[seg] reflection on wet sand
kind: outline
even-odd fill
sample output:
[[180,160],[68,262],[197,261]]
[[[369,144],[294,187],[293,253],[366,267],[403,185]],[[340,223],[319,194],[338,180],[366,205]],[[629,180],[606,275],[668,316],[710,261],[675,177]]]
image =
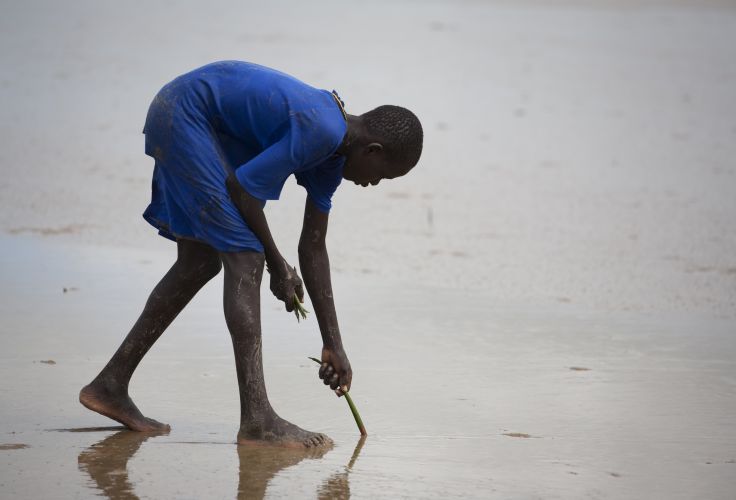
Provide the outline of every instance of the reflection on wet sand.
[[[133,486],[129,480],[127,466],[129,460],[138,450],[143,442],[152,437],[167,433],[144,433],[127,430],[123,430],[105,438],[81,452],[78,458],[78,465],[80,470],[88,474],[99,494],[104,495],[111,499],[137,499]],[[86,429],[68,429],[72,432],[82,432]]]
[[318,497],[321,500],[330,500],[334,499],[341,500],[346,500],[350,498],[349,475],[356,461],[365,442],[367,436],[363,435],[358,442],[348,464],[343,471],[334,474],[319,486]]
[[239,477],[237,497],[239,500],[250,499],[260,499],[264,497],[266,490],[271,479],[283,469],[297,464],[306,458],[317,459],[322,458],[332,447],[323,447],[311,449],[304,449],[282,448],[266,446],[261,447],[257,446],[239,445],[237,449],[239,461]]
[[[78,457],[79,470],[85,473],[91,480],[90,486],[98,495],[117,500],[139,499],[128,475],[128,463],[140,448],[143,443],[152,437],[164,435],[168,433],[141,433],[117,427],[109,428],[98,428],[55,429],[66,432],[88,432],[104,430],[119,430],[82,451]],[[239,474],[237,499],[262,499],[272,479],[284,469],[296,465],[305,459],[320,459],[333,448],[300,449],[250,446],[239,445],[237,449],[239,464]],[[350,460],[344,470],[333,475],[320,486],[318,493],[319,499],[349,499],[350,493],[348,476],[354,465],[365,442],[365,437],[362,437],[357,444]]]

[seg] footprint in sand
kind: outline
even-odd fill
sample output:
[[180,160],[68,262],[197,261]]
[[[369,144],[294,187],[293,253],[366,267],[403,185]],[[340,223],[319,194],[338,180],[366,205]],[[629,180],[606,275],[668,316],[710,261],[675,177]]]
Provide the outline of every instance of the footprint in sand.
[[517,432],[508,432],[502,434],[505,436],[517,438],[530,438],[534,437],[530,435],[529,434]]
[[29,446],[25,444],[0,444],[0,450],[13,450],[24,449],[29,448]]

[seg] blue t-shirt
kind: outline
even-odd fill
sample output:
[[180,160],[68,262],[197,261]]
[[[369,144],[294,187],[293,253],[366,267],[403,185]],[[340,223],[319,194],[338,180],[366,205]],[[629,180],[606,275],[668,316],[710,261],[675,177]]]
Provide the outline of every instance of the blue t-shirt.
[[330,211],[332,196],[342,180],[344,156],[335,154],[347,130],[345,114],[337,96],[329,91],[312,87],[289,75],[257,64],[235,61],[223,61],[206,65],[177,78],[162,88],[151,104],[144,129],[146,136],[146,153],[155,158],[153,198],[143,217],[169,238],[184,237],[202,240],[221,250],[229,251],[244,248],[261,249],[259,242],[252,245],[240,233],[249,231],[226,193],[223,181],[232,170],[241,184],[252,196],[265,201],[278,199],[286,179],[293,174],[319,210]]

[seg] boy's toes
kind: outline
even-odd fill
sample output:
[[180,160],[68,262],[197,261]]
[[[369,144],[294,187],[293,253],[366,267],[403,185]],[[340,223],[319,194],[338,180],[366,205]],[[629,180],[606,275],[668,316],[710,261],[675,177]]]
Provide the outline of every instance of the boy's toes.
[[317,434],[307,438],[304,442],[305,447],[310,448],[318,447],[322,446],[326,444],[325,436],[321,434]]
[[331,439],[326,436],[327,435],[321,434],[316,434],[308,438],[305,442],[305,446],[310,447],[319,447],[328,445],[332,443]]
[[166,424],[150,418],[145,418],[145,423],[143,431],[154,432],[166,432],[170,431],[170,425]]

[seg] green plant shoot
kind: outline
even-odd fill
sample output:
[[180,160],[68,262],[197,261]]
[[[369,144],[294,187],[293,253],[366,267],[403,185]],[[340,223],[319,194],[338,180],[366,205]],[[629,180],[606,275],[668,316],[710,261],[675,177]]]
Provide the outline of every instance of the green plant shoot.
[[[367,436],[367,432],[360,415],[350,395],[346,391],[343,394],[350,408],[352,414],[354,418],[360,432],[361,436]],[[321,360],[314,357],[307,357],[320,365],[322,364]]]
[[310,311],[306,310],[296,294],[294,294],[294,313],[299,323],[301,319],[306,319],[307,315]]

